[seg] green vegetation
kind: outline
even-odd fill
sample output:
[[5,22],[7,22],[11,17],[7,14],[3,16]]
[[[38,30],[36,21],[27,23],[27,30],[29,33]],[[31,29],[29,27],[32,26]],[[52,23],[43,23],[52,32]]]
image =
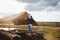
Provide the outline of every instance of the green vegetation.
[[59,37],[60,36],[60,32],[57,30],[48,30],[48,33],[46,33],[52,36]]
[[[58,30],[51,29],[45,28],[35,27],[37,28],[33,28],[33,30],[42,31],[46,32],[45,33],[46,36],[47,34],[53,36],[58,37],[56,36],[60,36],[60,31]],[[6,27],[15,28],[26,29],[27,29],[27,25],[1,25],[0,28],[8,28]]]
[[46,26],[55,27],[60,27],[60,22],[38,22],[38,25],[42,26]]
[[0,25],[0,28],[18,28],[23,29],[27,29],[27,25]]
[[44,31],[45,32],[45,36],[48,35],[56,37],[60,37],[60,30],[50,29],[45,28],[41,28],[37,30]]

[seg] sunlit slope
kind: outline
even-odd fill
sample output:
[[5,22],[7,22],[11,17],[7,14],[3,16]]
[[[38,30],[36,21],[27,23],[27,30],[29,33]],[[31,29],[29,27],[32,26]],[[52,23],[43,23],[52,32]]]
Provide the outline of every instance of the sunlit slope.
[[[21,12],[15,15],[5,17],[1,19],[0,23],[8,23],[9,25],[9,22],[14,24],[15,25],[23,25],[28,24],[26,20],[24,19],[27,18],[28,18],[29,13],[25,11],[23,12]],[[37,24],[33,18],[31,19],[33,19],[32,21],[33,23],[31,24],[36,25],[37,25]]]

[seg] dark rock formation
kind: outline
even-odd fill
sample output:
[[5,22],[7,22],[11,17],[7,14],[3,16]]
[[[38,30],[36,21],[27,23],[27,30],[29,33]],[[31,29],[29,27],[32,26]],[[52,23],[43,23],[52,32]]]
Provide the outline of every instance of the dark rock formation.
[[17,32],[13,31],[13,33],[10,31],[2,31],[1,29],[0,34],[0,40],[45,40],[43,36],[43,33],[34,31],[29,32],[29,31],[24,30],[20,30]]

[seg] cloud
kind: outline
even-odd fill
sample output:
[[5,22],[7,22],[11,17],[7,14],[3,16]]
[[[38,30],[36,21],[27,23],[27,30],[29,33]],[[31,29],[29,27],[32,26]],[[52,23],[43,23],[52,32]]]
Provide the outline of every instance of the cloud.
[[28,3],[28,4],[25,8],[26,10],[33,11],[44,11],[42,10],[47,11],[60,11],[60,0],[39,0],[39,2],[33,3]]
[[1,18],[12,15],[12,13],[6,13],[0,12],[0,18]]
[[34,11],[32,12],[33,11],[30,12],[34,19],[34,20],[42,22],[60,22],[60,12],[58,11],[46,11],[48,12],[44,11],[39,12],[41,11]]
[[23,8],[28,4],[26,3],[20,3],[16,1],[12,0],[0,0],[0,12],[11,13],[15,12],[19,12],[25,9]]
[[2,16],[4,15],[0,15],[0,18],[4,17]]
[[24,7],[28,4],[26,3],[21,3],[20,1],[20,3],[16,1],[12,0],[0,0],[0,18],[1,18],[15,14],[20,13],[18,12],[24,11]]
[[0,18],[1,18],[13,15],[17,14],[19,13],[10,13],[0,12]]
[[40,1],[42,0],[15,0],[19,2],[30,3],[35,3]]

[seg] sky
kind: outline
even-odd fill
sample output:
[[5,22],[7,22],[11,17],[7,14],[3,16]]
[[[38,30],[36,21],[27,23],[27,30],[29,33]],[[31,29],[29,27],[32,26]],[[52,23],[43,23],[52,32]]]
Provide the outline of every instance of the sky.
[[27,3],[20,3],[16,1],[12,0],[0,0],[0,18],[7,16],[12,15],[19,12],[24,10],[25,5],[27,5]]
[[60,0],[0,0],[0,18],[2,18],[8,16],[13,15],[22,11],[26,11],[25,10],[27,11],[33,16],[34,20],[42,22],[60,22]]

